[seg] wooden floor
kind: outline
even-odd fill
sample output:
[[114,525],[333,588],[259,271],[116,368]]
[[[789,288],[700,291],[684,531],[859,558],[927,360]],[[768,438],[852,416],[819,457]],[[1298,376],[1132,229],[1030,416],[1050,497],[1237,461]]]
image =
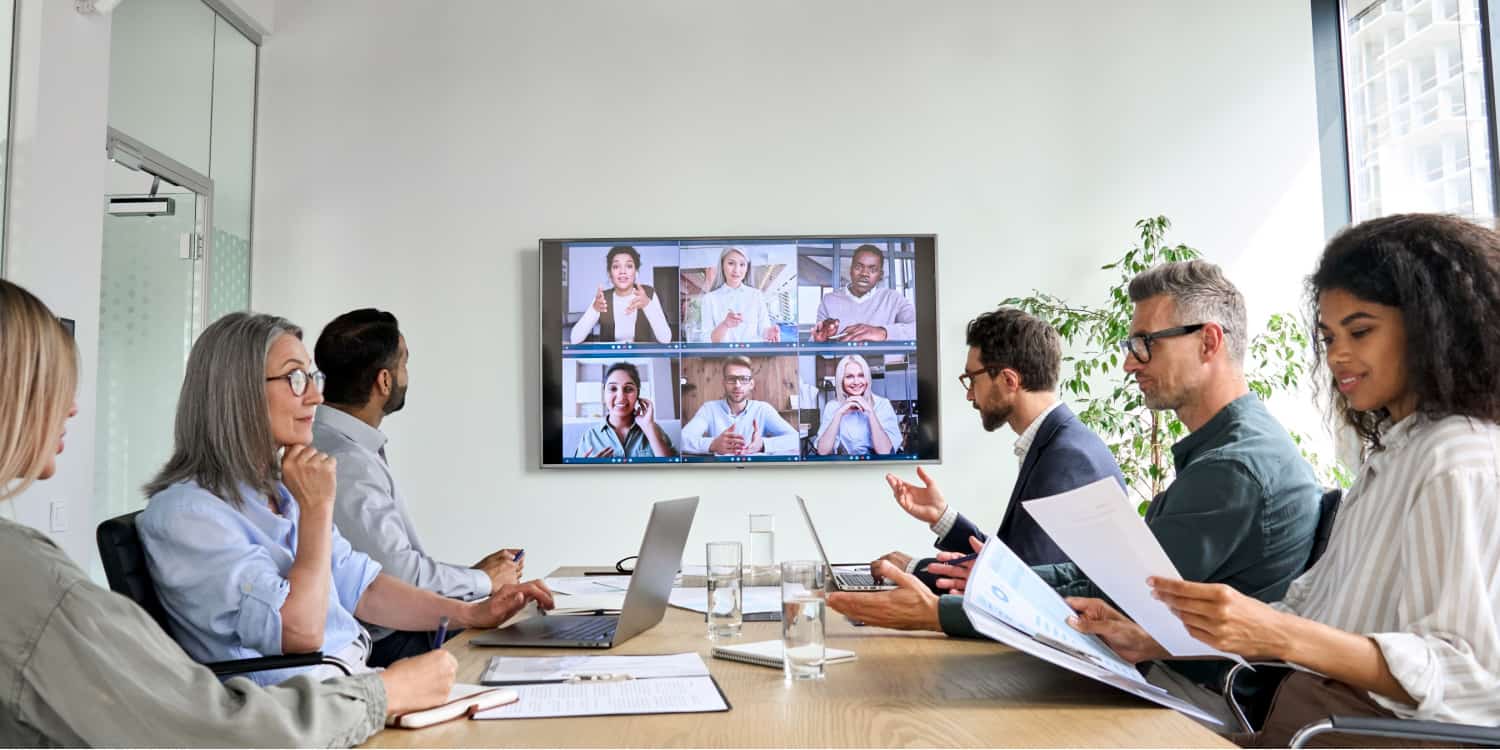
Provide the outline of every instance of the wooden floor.
[[[733,707],[728,713],[452,722],[422,730],[387,730],[370,739],[366,747],[525,746],[580,747],[931,747],[1012,746],[1137,747],[1232,747],[1230,743],[1188,718],[989,641],[953,639],[937,634],[913,634],[851,625],[835,612],[828,621],[828,646],[856,651],[857,661],[830,666],[822,682],[786,684],[779,670],[711,658],[702,615],[669,607],[662,624],[611,650],[591,653],[632,654],[696,652],[701,654]],[[490,656],[558,654],[559,650],[499,649],[470,646],[465,632],[447,646],[459,658],[458,681],[476,682]],[[780,637],[779,622],[747,622],[739,643]]]

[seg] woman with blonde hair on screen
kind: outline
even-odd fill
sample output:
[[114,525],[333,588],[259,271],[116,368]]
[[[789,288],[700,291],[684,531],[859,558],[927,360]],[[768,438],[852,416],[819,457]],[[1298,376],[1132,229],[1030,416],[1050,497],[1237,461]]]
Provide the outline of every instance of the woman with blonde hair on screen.
[[[434,705],[447,699],[457,662],[442,650],[398,662],[385,671],[320,682],[305,676],[268,689],[240,677],[223,683],[207,668],[192,661],[144,610],[128,599],[97,586],[50,538],[30,528],[0,517],[0,569],[5,573],[4,606],[0,613],[0,737],[0,746],[350,746],[363,741],[381,727],[386,716]],[[40,300],[19,286],[0,279],[0,505],[56,472],[67,420],[76,413],[77,350],[68,332]]]
[[899,419],[890,401],[871,392],[871,371],[868,363],[861,355],[847,355],[838,361],[835,378],[836,397],[825,406],[815,446],[818,455],[838,453],[849,455],[885,455],[893,453],[903,446]]
[[771,321],[763,293],[752,284],[751,265],[745,251],[734,247],[726,247],[721,253],[714,288],[700,299],[700,331],[702,340],[717,343],[780,342],[779,328]]

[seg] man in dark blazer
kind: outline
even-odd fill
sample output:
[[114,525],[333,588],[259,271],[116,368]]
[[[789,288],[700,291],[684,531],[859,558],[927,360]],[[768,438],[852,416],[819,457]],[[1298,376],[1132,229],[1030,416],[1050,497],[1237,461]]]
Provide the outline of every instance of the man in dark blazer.
[[[1019,437],[1013,450],[1022,466],[997,533],[1000,539],[1029,565],[1064,563],[1070,560],[1023,508],[1022,501],[1051,496],[1112,476],[1124,486],[1123,475],[1107,447],[1056,395],[1062,351],[1059,336],[1048,323],[1015,308],[1001,308],[972,320],[967,329],[968,358],[961,381],[987,432],[1008,425]],[[886,478],[899,505],[911,516],[928,524],[938,538],[934,546],[948,553],[966,554],[974,549],[971,537],[982,543],[988,536],[946,502],[933,479],[920,467],[918,485],[888,474]],[[912,573],[940,593],[939,578],[951,572],[941,561],[953,555],[915,560],[897,551],[882,558]]]

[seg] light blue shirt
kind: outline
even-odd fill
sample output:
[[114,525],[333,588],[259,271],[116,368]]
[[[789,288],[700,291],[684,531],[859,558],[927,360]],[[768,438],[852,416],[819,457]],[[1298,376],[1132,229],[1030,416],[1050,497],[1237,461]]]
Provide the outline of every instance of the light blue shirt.
[[670,457],[675,455],[675,450],[669,436],[657,426],[660,436],[670,452],[667,456],[656,456],[644,432],[638,423],[633,425],[627,432],[623,446],[612,426],[606,421],[582,434],[574,454],[574,458],[583,458],[589,452],[596,454],[605,447],[614,449],[609,458],[635,458]]
[[748,400],[745,409],[737,416],[732,414],[726,400],[720,399],[703,404],[691,420],[683,427],[682,438],[684,452],[700,454],[711,454],[710,443],[733,424],[738,434],[750,440],[757,428],[764,438],[763,453],[771,455],[797,455],[799,447],[799,432],[783,419],[767,401]]
[[[870,418],[864,411],[851,411],[843,416],[838,428],[834,452],[850,455],[863,455],[873,453]],[[870,393],[874,403],[873,413],[876,420],[890,439],[892,453],[899,452],[903,446],[899,420],[889,399]],[[834,414],[842,403],[833,399],[824,407],[819,433],[819,439],[832,427]]]
[[738,289],[725,285],[704,294],[700,300],[700,320],[698,341],[711,343],[713,330],[724,321],[730,312],[739,312],[743,317],[739,325],[726,331],[721,343],[742,343],[765,342],[765,330],[774,325],[770,318],[763,293],[758,289],[743,283]]
[[[469,600],[486,597],[491,593],[491,579],[481,570],[440,562],[427,553],[418,536],[406,502],[396,484],[383,454],[387,439],[382,432],[355,417],[325,404],[318,406],[313,431],[313,446],[337,460],[337,496],[334,508],[334,524],[354,548],[379,562],[384,572],[414,586],[446,597]],[[387,637],[393,630],[372,625],[368,628],[375,642]]]
[[[291,588],[287,577],[294,560],[300,516],[299,506],[284,485],[277,483],[281,515],[272,512],[266,500],[244,486],[239,509],[192,482],[181,482],[152,496],[137,523],[154,583],[171,625],[174,637],[197,662],[210,662],[281,654],[282,608]],[[332,575],[322,653],[339,654],[364,634],[353,613],[361,596],[380,572],[380,565],[356,550],[332,528]],[[246,676],[262,685],[276,684],[310,668],[295,668],[251,673]]]

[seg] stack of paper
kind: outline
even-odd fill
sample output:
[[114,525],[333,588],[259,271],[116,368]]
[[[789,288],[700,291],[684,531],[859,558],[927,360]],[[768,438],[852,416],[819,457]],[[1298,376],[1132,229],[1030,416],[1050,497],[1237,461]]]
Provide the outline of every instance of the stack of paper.
[[729,710],[729,704],[697,652],[653,656],[492,657],[480,682],[487,685],[504,684],[517,694],[518,702],[474,715],[474,719],[505,719],[608,715],[711,712]]
[[[779,586],[753,586],[742,588],[742,614],[769,613],[779,613],[781,609],[781,591]],[[683,609],[706,614],[708,608],[706,588],[673,588],[669,598],[670,605]]]

